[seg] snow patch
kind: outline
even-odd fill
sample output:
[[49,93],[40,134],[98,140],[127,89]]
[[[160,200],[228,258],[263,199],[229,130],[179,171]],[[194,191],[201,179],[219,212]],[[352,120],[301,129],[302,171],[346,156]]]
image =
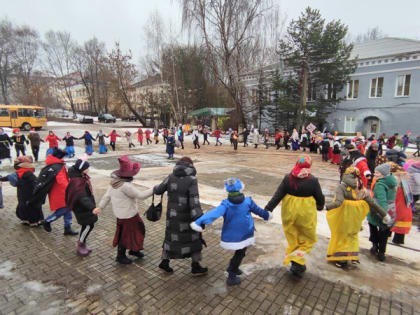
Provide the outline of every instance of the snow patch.
[[37,292],[42,293],[48,292],[55,291],[59,288],[58,287],[50,285],[51,286],[44,285],[43,283],[36,281],[30,281],[23,284],[23,287],[29,290]]
[[16,264],[10,261],[6,261],[0,264],[0,278],[6,279],[10,279],[14,277],[15,275],[16,274],[12,271],[16,269]]
[[87,289],[86,291],[87,295],[93,295],[98,294],[102,287],[102,285],[96,284],[92,285],[90,285]]

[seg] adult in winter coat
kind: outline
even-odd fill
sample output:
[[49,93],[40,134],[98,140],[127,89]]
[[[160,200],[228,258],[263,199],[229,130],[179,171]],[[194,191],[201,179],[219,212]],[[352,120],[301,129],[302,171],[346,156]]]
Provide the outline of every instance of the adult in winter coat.
[[105,138],[108,138],[108,136],[104,134],[102,130],[99,130],[98,135],[97,133],[96,140],[100,141],[99,142],[99,153],[101,154],[105,154],[107,151],[105,140]]
[[155,144],[158,144],[159,142],[159,130],[160,129],[156,128],[154,130],[154,136]]
[[409,176],[408,181],[409,186],[412,193],[414,202],[417,202],[420,198],[420,161],[416,161],[409,166],[407,170],[408,176]]
[[299,150],[299,134],[296,129],[293,129],[292,136],[291,135],[292,145],[292,150],[295,151]]
[[281,213],[284,232],[288,242],[288,246],[286,253],[285,265],[291,264],[291,271],[293,275],[301,277],[306,269],[306,260],[305,256],[309,254],[317,240],[316,230],[317,220],[317,210],[322,210],[324,207],[325,199],[317,178],[311,175],[311,169],[312,161],[309,155],[305,154],[299,156],[296,164],[291,173],[286,175],[275,193],[264,209],[272,212],[278,204],[282,201],[282,206]]
[[237,285],[241,282],[238,277],[242,272],[239,267],[246,253],[247,248],[254,244],[254,222],[251,212],[266,220],[273,218],[271,213],[262,209],[255,204],[251,197],[246,197],[241,192],[244,187],[243,183],[238,178],[230,178],[225,181],[225,188],[228,193],[228,198],[224,200],[217,208],[207,212],[190,225],[192,229],[198,232],[203,232],[202,224],[210,224],[220,217],[224,217],[221,240],[220,244],[222,248],[230,250],[235,250],[235,254],[230,261],[229,267],[227,269],[228,274],[227,285]]
[[145,132],[146,139],[148,146],[151,142],[152,144],[151,138],[150,140],[151,132],[148,128]]
[[[384,209],[386,209],[393,219],[395,218],[395,204],[397,181],[395,177],[390,173],[391,169],[390,164],[386,163],[376,167],[375,172],[375,176],[376,182],[373,189],[373,196],[376,203]],[[377,257],[379,261],[384,261],[385,257],[386,247],[388,238],[391,234],[389,226],[384,224],[379,216],[370,210],[367,217],[369,223],[370,237],[369,239],[372,244],[371,253]]]
[[248,142],[246,141],[248,141],[249,131],[248,132],[247,128],[244,128],[242,133],[239,134],[243,136],[243,139],[244,147],[248,146]]
[[324,162],[328,162],[328,156],[330,149],[330,143],[328,139],[328,138],[325,137],[321,143],[321,149],[322,159]]
[[145,227],[143,222],[139,215],[137,205],[137,200],[144,200],[153,195],[153,190],[151,189],[141,192],[132,184],[133,178],[140,170],[140,163],[130,161],[127,155],[119,158],[120,168],[111,174],[111,184],[102,198],[99,204],[99,209],[104,209],[109,202],[111,202],[113,213],[117,219],[116,230],[113,242],[114,247],[118,246],[118,253],[115,261],[121,264],[131,264],[133,261],[126,256],[126,250],[129,249],[129,255],[141,258],[145,255],[142,253],[145,234]]
[[196,175],[196,170],[191,159],[187,157],[183,157],[176,164],[171,174],[160,184],[153,188],[154,194],[163,195],[166,191],[168,194],[167,216],[165,238],[163,245],[162,262],[158,267],[169,273],[173,273],[173,269],[169,266],[170,259],[180,259],[192,257],[192,271],[193,275],[199,275],[207,272],[207,268],[201,267],[199,263],[202,257],[201,253],[203,241],[200,233],[193,231],[188,225],[202,215],[202,211],[199,199],[198,185]]
[[15,144],[15,148],[17,157],[19,157],[19,156],[21,152],[23,156],[27,155],[25,153],[25,143],[28,144],[29,144],[29,142],[23,134],[22,135],[19,128],[17,128],[13,130],[14,135],[11,138],[11,139]]
[[143,132],[142,128],[138,128],[137,133],[138,141],[140,144],[141,147],[143,144]]
[[408,182],[409,177],[402,167],[395,164],[392,165],[395,167],[391,167],[391,171],[396,178],[398,182],[396,197],[395,202],[395,209],[396,213],[395,222],[391,228],[391,232],[394,232],[394,236],[392,240],[393,244],[404,244],[405,235],[409,233],[411,228],[412,222],[412,210],[411,205],[413,200],[412,195]]
[[49,131],[49,132],[48,136],[44,139],[44,141],[49,143],[49,148],[46,153],[47,157],[50,154],[52,154],[55,148],[58,148],[58,141],[61,141],[61,139],[55,135],[53,131]]
[[284,144],[285,150],[289,150],[290,146],[289,148],[289,143],[290,135],[288,131],[286,131],[284,137]]
[[39,133],[36,132],[35,129],[31,129],[29,134],[28,138],[30,142],[31,150],[34,158],[37,163],[38,159],[40,147],[41,142],[45,142],[44,141],[40,136]]
[[257,148],[258,148],[259,143],[260,141],[260,137],[259,132],[257,128],[254,128],[253,136],[252,141],[256,149]]
[[279,150],[281,146],[281,140],[283,136],[281,132],[278,130],[276,130],[275,139],[275,141],[276,149]]
[[94,224],[97,220],[97,214],[100,213],[100,209],[96,207],[95,199],[93,195],[92,186],[88,175],[89,167],[87,156],[77,160],[75,164],[69,169],[69,184],[66,190],[66,202],[68,209],[72,210],[75,215],[77,221],[81,226],[81,228],[76,250],[77,255],[82,256],[86,256],[90,254],[92,250],[86,247],[86,242],[87,238],[93,229],[94,228]]
[[192,136],[193,143],[194,145],[194,149],[200,149],[199,138],[199,133],[198,129],[194,129]]
[[110,140],[110,145],[113,151],[115,151],[116,141],[117,141],[117,137],[122,137],[118,134],[117,134],[116,130],[111,130],[113,131],[109,134]]
[[70,134],[70,132],[67,132],[65,136],[63,137],[63,141],[65,141],[66,145],[65,149],[66,153],[66,157],[71,158],[75,156],[74,144],[74,140],[78,140]]
[[52,232],[51,223],[63,216],[64,221],[64,235],[77,235],[78,232],[73,231],[71,227],[72,223],[72,215],[71,210],[68,209],[65,198],[65,194],[69,181],[68,175],[63,158],[66,156],[66,152],[55,147],[52,154],[47,155],[45,162],[48,167],[58,167],[60,170],[54,180],[54,182],[48,194],[49,198],[50,209],[53,213],[43,221],[43,227],[48,232]]
[[173,134],[172,130],[170,130],[168,135],[166,139],[166,153],[168,153],[168,159],[174,159],[175,147],[175,138]]
[[214,135],[216,139],[216,143],[215,146],[218,146],[220,144],[221,147],[222,143],[220,140],[221,134],[221,130],[217,127],[215,131],[214,130]]
[[340,151],[341,144],[339,140],[335,140],[333,145],[332,156],[331,163],[338,165],[340,165],[340,157],[341,149]]
[[96,139],[91,135],[89,131],[86,130],[84,134],[84,135],[77,139],[81,140],[84,139],[85,143],[85,153],[88,155],[92,155],[93,151],[92,141],[96,141]]
[[[18,204],[16,210],[16,214],[19,219],[25,224],[29,224],[31,226],[37,226],[41,224],[44,218],[41,205],[34,206],[28,205],[28,201],[32,198],[34,187],[35,187],[36,177],[34,174],[35,169],[32,163],[32,158],[27,156],[19,156],[14,162],[14,168],[15,168],[18,180],[17,181],[17,196]],[[9,176],[1,178],[1,181],[8,181]]]
[[369,147],[366,152],[366,157],[368,166],[371,173],[373,175],[376,167],[376,159],[378,155],[378,152],[379,148],[377,143],[372,143]]
[[327,219],[331,232],[331,236],[327,253],[327,260],[335,262],[336,266],[340,268],[346,267],[348,262],[357,263],[359,260],[359,240],[358,236],[363,221],[370,209],[376,213],[388,224],[391,219],[385,210],[375,203],[367,191],[363,186],[360,173],[358,169],[354,167],[348,167],[343,176],[342,182],[337,188],[333,202],[326,204],[327,214]]
[[348,150],[349,154],[349,158],[352,162],[352,166],[358,168],[362,178],[363,185],[366,189],[368,182],[368,181],[372,176],[372,174],[368,166],[366,157],[352,144],[348,144],[344,147]]
[[387,144],[387,148],[389,149],[393,149],[394,145],[395,147],[397,136],[398,138],[398,133],[395,133],[394,135],[389,138],[386,144]]
[[179,141],[181,145],[181,149],[184,149],[184,133],[183,128],[181,123],[178,128],[177,133],[178,141]]
[[11,163],[10,147],[13,144],[11,140],[7,134],[5,133],[3,128],[0,128],[0,164],[3,159],[9,159]]
[[207,143],[209,146],[210,144],[208,140],[208,135],[209,133],[207,127],[204,127],[202,132],[203,134],[203,144],[201,145],[205,145],[207,141]]

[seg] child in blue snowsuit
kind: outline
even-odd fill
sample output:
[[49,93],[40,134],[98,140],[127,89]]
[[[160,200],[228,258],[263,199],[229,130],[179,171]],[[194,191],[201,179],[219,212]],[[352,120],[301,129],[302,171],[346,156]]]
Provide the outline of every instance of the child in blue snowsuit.
[[228,274],[227,285],[238,285],[240,282],[238,275],[243,274],[239,267],[242,261],[245,256],[247,247],[254,244],[254,221],[251,212],[261,217],[265,220],[269,220],[273,217],[271,213],[257,206],[251,197],[246,197],[241,192],[244,187],[243,183],[238,178],[230,178],[225,181],[225,188],[228,193],[228,198],[222,201],[218,207],[206,213],[189,225],[192,229],[199,232],[203,231],[202,225],[211,223],[223,215],[224,220],[221,238],[221,247],[230,250],[235,250],[235,253],[231,260],[227,270]]

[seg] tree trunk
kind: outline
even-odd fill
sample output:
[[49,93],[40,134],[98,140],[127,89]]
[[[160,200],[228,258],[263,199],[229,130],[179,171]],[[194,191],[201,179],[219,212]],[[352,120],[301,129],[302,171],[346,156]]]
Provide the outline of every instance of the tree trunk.
[[306,64],[307,63],[303,62],[302,68],[301,95],[301,100],[298,112],[297,119],[296,128],[297,130],[301,130],[304,123],[304,121],[306,114],[307,97],[308,83],[308,76]]

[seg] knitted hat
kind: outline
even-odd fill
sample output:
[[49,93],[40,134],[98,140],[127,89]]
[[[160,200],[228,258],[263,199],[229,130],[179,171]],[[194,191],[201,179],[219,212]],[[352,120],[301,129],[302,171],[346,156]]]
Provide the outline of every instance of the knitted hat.
[[380,165],[375,168],[375,171],[378,171],[380,173],[384,176],[388,176],[390,174],[391,170],[391,165],[387,163]]
[[120,169],[116,171],[115,172],[116,175],[120,177],[132,177],[136,175],[140,170],[141,164],[140,166],[140,162],[131,162],[127,155],[124,155],[119,158]]
[[353,151],[357,150],[354,145],[350,143],[351,144],[346,144],[345,146],[345,150],[346,149],[349,151]]
[[66,153],[65,151],[59,148],[54,148],[53,151],[52,155],[55,157],[59,159],[63,159],[65,157]]
[[231,178],[226,179],[224,184],[225,186],[225,188],[228,193],[235,192],[239,192],[244,189],[244,184],[239,180],[241,179],[231,177]]
[[80,158],[75,162],[74,167],[76,169],[81,173],[85,170],[89,168],[90,166],[89,162],[87,160],[87,155],[84,156]]
[[376,143],[372,143],[371,146],[373,150],[377,151],[379,148],[378,144]]
[[11,131],[15,134],[15,133],[19,133],[20,131],[20,129],[19,128],[15,128]]

